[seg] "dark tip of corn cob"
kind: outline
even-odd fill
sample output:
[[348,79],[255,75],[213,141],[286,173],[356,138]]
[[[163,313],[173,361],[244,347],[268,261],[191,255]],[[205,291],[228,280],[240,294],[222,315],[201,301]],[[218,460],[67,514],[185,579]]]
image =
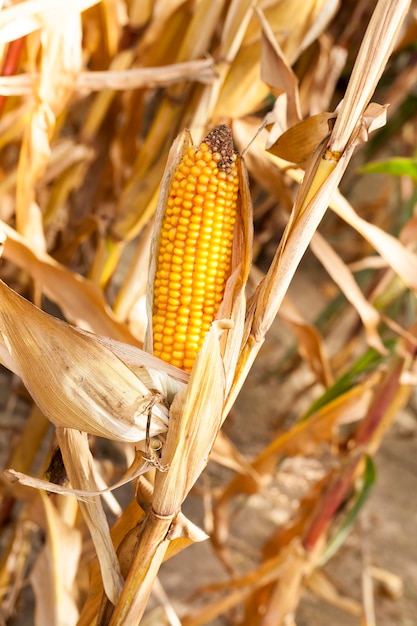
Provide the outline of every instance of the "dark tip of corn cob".
[[207,144],[213,153],[222,155],[217,164],[219,169],[230,172],[235,159],[234,154],[232,131],[227,125],[219,125],[211,130],[203,140],[202,142]]

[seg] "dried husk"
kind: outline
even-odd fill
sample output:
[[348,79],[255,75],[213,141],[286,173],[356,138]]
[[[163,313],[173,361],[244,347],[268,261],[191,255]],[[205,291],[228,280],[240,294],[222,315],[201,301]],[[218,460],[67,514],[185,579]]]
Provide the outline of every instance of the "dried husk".
[[161,464],[170,468],[165,472],[158,472],[155,481],[155,491],[152,505],[155,512],[164,517],[175,514],[205,466],[215,438],[220,427],[225,391],[224,370],[221,357],[219,342],[222,329],[222,321],[214,323],[206,338],[202,349],[197,358],[191,374],[187,390],[176,395],[170,410],[170,421],[167,438],[161,458]]
[[17,372],[40,408],[56,426],[72,428],[120,441],[140,441],[145,439],[148,411],[152,409],[151,435],[166,431],[167,421],[167,409],[161,402],[119,358],[91,335],[86,336],[67,324],[44,313],[15,293],[1,282],[0,287],[0,308],[1,332],[10,355],[17,367]]

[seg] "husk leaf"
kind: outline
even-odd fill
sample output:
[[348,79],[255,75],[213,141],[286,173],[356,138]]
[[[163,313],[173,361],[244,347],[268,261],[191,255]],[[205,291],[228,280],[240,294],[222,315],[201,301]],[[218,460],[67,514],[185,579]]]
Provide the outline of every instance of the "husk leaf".
[[[44,313],[19,296],[1,282],[0,287],[0,308],[1,332],[11,356],[17,366],[19,374],[35,401],[45,414],[55,425],[79,430],[121,441],[139,441],[145,439],[148,409],[154,404],[154,397],[134,373],[113,353],[92,337],[80,333],[74,328]],[[153,408],[154,417],[152,421],[151,434],[158,434],[166,429],[167,409],[157,402]]]
[[156,513],[164,517],[175,514],[205,466],[221,423],[225,389],[224,371],[220,351],[219,342],[223,324],[219,321],[213,323],[194,365],[187,390],[176,395],[170,410],[170,422],[167,438],[161,458],[161,464],[168,467],[167,471],[158,473],[155,480],[155,491],[153,501],[153,508]]

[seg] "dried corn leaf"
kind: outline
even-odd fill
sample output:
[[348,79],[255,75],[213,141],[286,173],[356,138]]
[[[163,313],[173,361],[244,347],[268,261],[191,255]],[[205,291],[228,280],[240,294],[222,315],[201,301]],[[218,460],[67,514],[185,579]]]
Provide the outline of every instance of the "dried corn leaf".
[[309,365],[314,374],[317,381],[328,388],[334,382],[334,378],[323,340],[318,331],[313,325],[307,323],[289,299],[285,298],[279,312],[280,318],[290,324],[297,338],[297,347],[301,356]]
[[57,510],[47,496],[43,495],[41,499],[44,509],[46,521],[46,543],[37,559],[30,576],[30,580],[35,593],[36,602],[35,621],[35,626],[43,626],[47,624],[51,626],[75,626],[78,619],[78,610],[74,593],[75,583],[81,552],[81,536],[80,531],[69,527],[61,518]]
[[362,605],[352,598],[341,595],[333,583],[323,571],[315,570],[308,579],[307,584],[308,588],[318,597],[324,600],[328,603],[352,615],[359,617],[362,613]]
[[380,78],[390,55],[394,47],[400,28],[410,5],[410,0],[399,0],[394,4],[389,0],[379,0],[373,13],[360,48],[344,98],[334,127],[329,142],[329,151],[337,155],[343,153],[352,142],[352,138],[360,118],[365,116],[365,110]]
[[301,117],[301,113],[298,88],[298,79],[288,64],[267,20],[262,12],[258,10],[257,13],[261,22],[262,28],[262,45],[261,68],[261,77],[266,84],[273,88],[275,97],[282,93],[286,93],[287,115],[287,125],[292,126],[300,121]]
[[[309,164],[291,215],[279,247],[265,278],[258,287],[251,301],[250,308],[251,316],[247,317],[246,336],[250,339],[241,354],[238,376],[241,380],[236,382],[236,390],[240,387],[264,340],[265,334],[270,327],[278,311],[295,271],[325,212],[333,194],[348,164],[353,145],[360,140],[360,129],[366,128],[364,118],[359,125],[355,140],[352,136],[350,148],[341,160],[329,160],[326,156],[325,147],[320,148]],[[368,128],[372,127],[375,117],[365,122]],[[373,111],[378,119],[382,108]]]
[[[80,501],[79,505],[91,535],[99,561],[105,591],[111,602],[116,603],[123,587],[123,581],[119,564],[111,538],[107,519],[99,496],[90,496],[89,501]],[[69,480],[74,487],[83,490],[89,490],[93,491],[96,487],[95,475],[92,456],[89,448],[87,435],[73,429],[66,429],[58,428],[56,434]]]
[[269,152],[287,161],[302,165],[306,163],[314,151],[324,138],[330,135],[329,124],[329,120],[335,117],[335,113],[320,113],[304,120],[292,126],[281,135],[272,144],[267,146]]
[[149,470],[153,466],[150,462],[143,458],[143,452],[137,451],[135,459],[131,465],[121,478],[115,483],[109,486],[100,489],[96,488],[94,490],[82,489],[76,489],[71,487],[67,487],[27,475],[13,469],[5,470],[5,474],[11,481],[16,480],[21,484],[51,493],[63,495],[71,495],[78,498],[79,500],[87,502],[90,496],[97,496],[104,495],[132,481]]
[[317,258],[319,259],[328,273],[338,285],[348,300],[354,307],[360,316],[366,333],[368,345],[374,348],[382,354],[386,354],[386,350],[378,333],[378,326],[380,322],[380,316],[376,309],[367,301],[354,279],[351,273],[342,260],[320,234],[316,233],[312,239],[310,245]]
[[42,286],[45,294],[60,306],[67,318],[78,326],[93,330],[98,333],[134,344],[138,343],[123,323],[119,323],[112,314],[104,299],[102,292],[93,283],[79,275],[73,273],[47,254],[32,250],[30,243],[4,222],[0,222],[0,230],[7,236],[4,248],[4,257],[26,271],[37,282]]
[[[215,77],[214,62],[210,59],[201,59],[159,67],[121,69],[112,66],[110,70],[102,71],[80,72],[75,80],[74,88],[84,93],[90,91],[100,91],[105,89],[120,90],[163,87],[186,80],[204,83],[211,83]],[[8,96],[13,95],[30,95],[33,90],[33,81],[40,77],[36,74],[21,74],[14,76],[0,77],[0,94]],[[131,53],[123,54],[122,58],[131,58]]]
[[334,195],[330,204],[331,209],[349,224],[369,242],[372,246],[398,275],[413,292],[417,294],[417,259],[414,253],[406,247],[397,239],[377,226],[368,222],[359,216],[345,198],[338,191]]
[[2,618],[6,620],[16,613],[16,600],[18,599],[27,571],[27,567],[33,540],[33,522],[24,514],[17,522],[13,529],[12,533],[2,547],[2,556],[0,562],[0,592],[1,610]]
[[[26,0],[26,1],[6,7],[0,13],[0,44],[6,43],[25,36],[43,27],[45,19],[47,19],[50,12],[54,13],[58,10],[65,10],[68,6],[67,0]],[[71,11],[79,13],[98,3],[101,0],[74,0],[71,4]]]
[[152,15],[153,5],[155,4],[153,0],[130,0],[128,7],[128,13],[129,23],[130,27],[134,29],[138,29],[144,26],[150,19]]
[[151,406],[155,416],[152,421],[151,434],[165,431],[167,422],[166,407],[154,405],[155,399],[138,377],[111,352],[91,336],[87,337],[68,325],[44,313],[0,283],[1,298],[0,303],[1,332],[11,356],[17,366],[19,374],[36,402],[52,422],[58,426],[73,428],[122,441],[139,441],[145,439],[147,416]]
[[[196,5],[192,16],[189,22],[184,36],[176,56],[176,62],[179,63],[192,60],[205,55],[210,48],[211,40],[219,23],[225,2],[221,0],[214,2],[211,0],[201,0]],[[204,28],[201,27],[204,23]]]
[[[239,578],[234,578],[231,582],[210,585],[203,590],[207,592],[223,592],[222,597],[217,600],[209,601],[182,618],[182,626],[203,626],[208,620],[212,620],[248,599],[256,592],[276,581],[280,583],[282,594],[278,611],[282,619],[287,616],[298,601],[301,590],[300,585],[305,575],[310,572],[313,566],[311,556],[307,555],[297,539],[282,550],[280,554],[264,561],[258,568]],[[253,623],[255,614],[245,614],[245,623]],[[259,616],[259,603],[256,603],[256,615]],[[287,623],[281,621],[275,623],[280,624]]]
[[380,375],[376,373],[367,377],[364,381],[322,407],[307,419],[296,424],[293,428],[277,437],[251,464],[254,474],[247,473],[235,477],[223,491],[216,505],[215,512],[215,531],[218,542],[221,546],[228,535],[230,510],[229,506],[232,498],[243,493],[250,494],[258,492],[261,487],[271,480],[278,462],[285,456],[310,455],[320,445],[324,443],[331,444],[336,426],[343,423],[362,419],[366,413],[372,400],[372,390],[380,379]]

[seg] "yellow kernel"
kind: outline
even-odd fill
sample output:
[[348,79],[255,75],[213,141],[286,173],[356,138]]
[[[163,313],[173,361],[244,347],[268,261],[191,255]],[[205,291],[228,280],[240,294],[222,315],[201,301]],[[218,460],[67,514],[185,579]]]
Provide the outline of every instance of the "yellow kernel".
[[214,168],[212,167],[206,166],[201,169],[200,173],[209,176],[211,181],[213,175],[217,175],[217,169],[215,166]]
[[189,342],[193,342],[196,344],[198,344],[201,338],[199,333],[190,333],[187,337],[187,346]]
[[207,162],[211,161],[212,157],[211,152],[209,151],[205,151],[207,152],[203,153],[202,157],[205,162]]
[[194,345],[190,344],[190,345],[187,344],[184,353],[185,351],[185,359],[194,359],[199,349],[199,346],[197,341]]
[[179,302],[180,294],[179,292],[173,294],[170,290],[170,296],[168,299],[168,305],[178,307]]
[[194,199],[193,201],[195,206],[202,206],[204,203],[204,196],[202,195],[196,194],[195,196],[194,194]]

